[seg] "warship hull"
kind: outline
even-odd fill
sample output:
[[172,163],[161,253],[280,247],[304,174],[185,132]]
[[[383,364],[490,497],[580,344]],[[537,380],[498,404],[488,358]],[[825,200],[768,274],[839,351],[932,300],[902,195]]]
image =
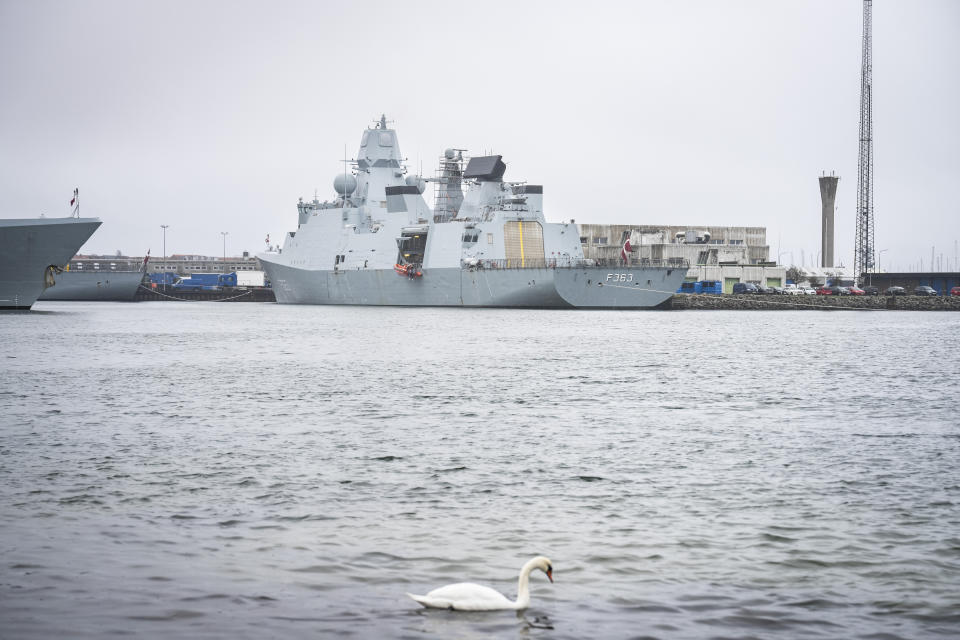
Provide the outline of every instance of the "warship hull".
[[55,285],[44,290],[39,299],[44,300],[79,301],[133,301],[142,280],[143,274],[139,272],[112,272],[108,271],[100,272],[65,271],[55,276]]
[[33,219],[10,219],[0,220],[0,309],[30,309],[50,281],[54,269],[66,265],[100,225],[101,221],[95,218],[37,218]]
[[311,270],[269,262],[260,257],[274,288],[277,302],[291,304],[309,304],[395,306],[448,306],[471,307],[632,309],[653,308],[669,299],[683,281],[686,269],[680,268],[631,266],[611,267],[558,267],[507,269],[422,268],[422,276],[413,278],[397,274],[393,269]]

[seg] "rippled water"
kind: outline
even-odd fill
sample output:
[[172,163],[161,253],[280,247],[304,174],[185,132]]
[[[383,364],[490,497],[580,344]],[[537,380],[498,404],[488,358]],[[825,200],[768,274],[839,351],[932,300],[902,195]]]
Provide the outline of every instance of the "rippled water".
[[[960,632],[960,402],[960,314],[892,312],[601,312],[323,307],[203,303],[47,303],[28,313],[0,314],[0,636],[14,638],[186,637],[529,638],[955,638]],[[537,553],[553,559],[555,585],[538,572],[532,579],[532,606],[525,612],[462,613],[422,609],[404,595],[463,580],[485,583],[513,597],[520,565]]]

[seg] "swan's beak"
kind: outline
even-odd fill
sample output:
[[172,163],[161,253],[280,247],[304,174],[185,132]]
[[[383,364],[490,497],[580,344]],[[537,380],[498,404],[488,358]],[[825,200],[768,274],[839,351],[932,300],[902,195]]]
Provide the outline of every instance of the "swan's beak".
[[545,572],[549,580],[553,583],[552,573],[552,569],[549,569]]

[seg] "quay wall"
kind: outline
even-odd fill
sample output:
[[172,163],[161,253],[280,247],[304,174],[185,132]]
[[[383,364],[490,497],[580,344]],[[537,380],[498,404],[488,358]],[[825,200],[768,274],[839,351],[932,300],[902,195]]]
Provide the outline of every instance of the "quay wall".
[[960,311],[960,296],[847,296],[779,295],[724,295],[676,294],[660,308],[676,310],[694,310],[698,309],[717,310],[892,310],[917,311]]
[[142,285],[134,297],[134,301],[203,301],[258,302],[276,302],[272,288],[226,288],[219,291],[177,291],[172,287],[151,289]]

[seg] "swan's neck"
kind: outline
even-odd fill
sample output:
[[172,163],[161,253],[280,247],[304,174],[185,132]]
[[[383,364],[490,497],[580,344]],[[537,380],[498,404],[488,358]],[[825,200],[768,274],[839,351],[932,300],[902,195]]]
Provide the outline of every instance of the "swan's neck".
[[530,602],[529,583],[529,577],[534,567],[534,561],[530,560],[521,569],[518,581],[518,586],[517,599],[515,604],[518,609],[528,608]]

